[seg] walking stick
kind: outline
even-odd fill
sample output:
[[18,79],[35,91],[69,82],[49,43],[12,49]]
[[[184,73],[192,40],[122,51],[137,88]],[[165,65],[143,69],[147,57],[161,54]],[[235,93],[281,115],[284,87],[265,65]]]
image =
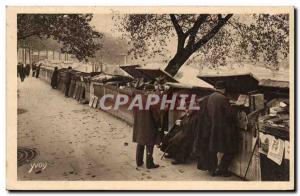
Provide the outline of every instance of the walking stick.
[[161,161],[165,156],[165,155],[167,152],[170,146],[169,144],[166,149],[161,158]]
[[251,162],[254,154],[255,149],[258,143],[259,137],[258,138],[255,143],[254,148],[253,148],[251,156],[249,161],[248,164],[244,177],[242,178],[244,182],[245,180],[246,182],[246,178],[250,165]]
[[[252,160],[257,144],[258,146],[259,136],[259,131],[256,123],[255,125],[255,130],[257,133],[257,139],[255,143],[254,148],[253,148],[251,156],[247,166],[247,169],[246,169],[244,177],[241,179],[245,181],[246,179],[247,174]],[[252,119],[256,117],[260,112],[264,110],[264,108],[257,110],[253,112],[248,115],[247,116],[248,119],[252,118],[250,119]]]

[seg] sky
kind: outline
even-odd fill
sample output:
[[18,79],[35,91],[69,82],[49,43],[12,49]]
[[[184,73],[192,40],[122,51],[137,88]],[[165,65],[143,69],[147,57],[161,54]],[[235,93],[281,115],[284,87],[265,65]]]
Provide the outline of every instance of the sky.
[[92,22],[91,20],[91,25],[95,26],[96,30],[98,30],[100,32],[106,33],[110,34],[115,37],[121,36],[121,33],[118,32],[114,26],[114,22],[112,18],[113,15],[111,14],[95,14],[93,17]]

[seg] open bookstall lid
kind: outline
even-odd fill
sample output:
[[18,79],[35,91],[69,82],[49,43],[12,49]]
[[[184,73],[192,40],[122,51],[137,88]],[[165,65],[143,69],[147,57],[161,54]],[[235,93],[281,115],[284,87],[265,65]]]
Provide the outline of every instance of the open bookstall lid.
[[171,75],[164,71],[160,69],[154,68],[142,68],[141,66],[137,65],[128,65],[124,66],[120,66],[121,70],[122,69],[134,78],[143,78],[147,80],[155,80],[158,78],[164,78],[167,82],[171,82],[178,83],[178,81],[171,76]]
[[135,78],[140,78],[144,77],[142,73],[141,73],[137,70],[135,69],[141,66],[139,65],[124,65],[119,67],[132,77]]
[[281,89],[289,89],[289,81],[283,81],[268,79],[263,79],[259,81],[259,86],[264,87],[276,88]]
[[170,82],[179,83],[178,81],[169,74],[166,72],[160,69],[156,69],[142,68],[136,68],[136,70],[140,71],[142,73],[146,76],[152,79],[152,80],[156,80],[158,78],[163,78],[167,81],[165,82]]
[[194,89],[197,90],[195,89],[200,90],[205,90],[213,92],[214,90],[214,88],[202,87],[198,86],[194,86],[186,84],[180,83],[167,82],[166,84],[172,88],[175,89],[185,89],[190,90]]
[[259,81],[254,75],[250,73],[247,73],[243,74],[233,74],[227,75],[229,74],[223,75],[198,75],[197,77],[214,86],[215,86],[216,82],[219,81],[224,81],[228,92],[241,93],[245,93],[257,90],[258,89]]

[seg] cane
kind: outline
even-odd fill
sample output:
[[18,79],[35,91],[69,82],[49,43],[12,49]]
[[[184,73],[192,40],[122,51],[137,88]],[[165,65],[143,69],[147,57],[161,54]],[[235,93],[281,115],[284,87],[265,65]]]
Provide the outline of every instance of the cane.
[[258,143],[258,138],[255,143],[254,147],[252,151],[252,153],[249,161],[248,164],[245,174],[243,178],[243,181],[246,181],[246,177],[248,172],[248,170],[250,166],[250,164],[252,160],[255,150],[256,147]]
[[169,144],[166,149],[161,158],[161,161],[165,156],[165,155],[167,152],[170,146],[170,144]]
[[[256,147],[258,144],[259,138],[260,140],[259,135],[259,131],[256,123],[255,125],[255,130],[257,133],[257,138],[253,149],[252,152],[250,159],[247,166],[247,169],[246,169],[244,177],[241,179],[244,181],[246,181],[246,177],[250,166],[250,164],[252,160]],[[254,118],[253,116],[258,115],[262,110],[263,112],[264,108],[257,110],[253,112],[246,116],[249,118],[247,119]]]

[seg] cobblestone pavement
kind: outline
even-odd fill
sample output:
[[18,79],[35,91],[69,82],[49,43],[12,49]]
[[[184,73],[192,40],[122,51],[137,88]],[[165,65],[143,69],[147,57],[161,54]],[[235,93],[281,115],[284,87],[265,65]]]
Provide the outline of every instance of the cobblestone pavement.
[[[205,172],[200,171],[196,169],[196,163],[191,162],[184,165],[172,165],[170,160],[160,158],[162,154],[159,149],[155,149],[154,161],[160,165],[159,169],[149,170],[144,167],[136,168],[135,163],[135,145],[132,141],[132,127],[120,120],[102,111],[90,108],[88,105],[83,105],[71,98],[65,98],[63,94],[59,91],[51,89],[50,85],[43,80],[29,77],[23,82],[18,81],[18,147],[26,147],[37,151],[37,156],[30,162],[26,162],[22,165],[18,167],[18,179],[22,180],[127,180],[187,180],[202,181],[241,180],[234,176],[229,178],[215,177],[211,177]],[[29,153],[25,154],[25,156],[29,156]]]

